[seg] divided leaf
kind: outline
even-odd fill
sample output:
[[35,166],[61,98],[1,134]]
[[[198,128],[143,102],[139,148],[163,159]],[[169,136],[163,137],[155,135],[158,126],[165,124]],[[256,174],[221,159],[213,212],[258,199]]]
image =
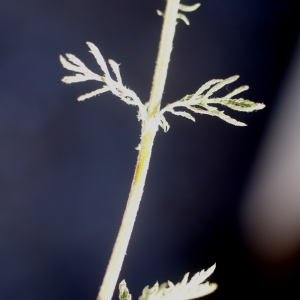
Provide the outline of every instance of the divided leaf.
[[[231,124],[238,126],[246,126],[246,124],[235,119],[227,115],[223,110],[219,110],[215,105],[222,105],[233,110],[245,112],[253,112],[253,111],[262,109],[266,106],[262,103],[258,103],[242,98],[233,98],[233,97],[250,88],[246,85],[240,86],[222,97],[212,97],[215,93],[227,85],[237,80],[240,76],[236,75],[225,79],[212,79],[204,84],[193,94],[187,95],[178,101],[169,104],[157,114],[157,120],[165,132],[169,130],[170,126],[165,118],[164,113],[169,112],[189,119],[195,122],[195,118],[188,112],[181,109],[186,109],[196,113],[215,116]],[[72,54],[66,54],[66,58],[60,55],[60,61],[64,68],[76,73],[71,76],[66,76],[61,80],[66,83],[70,83],[81,82],[89,80],[96,80],[104,83],[103,87],[78,97],[78,101],[82,101],[105,92],[110,91],[115,95],[128,104],[138,106],[139,110],[138,117],[139,120],[145,120],[147,117],[147,105],[144,105],[134,91],[131,90],[123,85],[121,76],[119,66],[116,62],[110,59],[108,62],[115,76],[115,79],[110,75],[108,67],[98,48],[92,42],[87,42],[87,44],[104,74],[101,76],[88,69],[82,61]],[[180,5],[180,10],[186,12],[194,10],[200,5],[198,4],[191,6]],[[178,17],[188,22],[184,15],[178,13]]]
[[152,288],[149,288],[149,286],[146,286],[138,300],[186,300],[198,298],[206,295],[211,293],[216,290],[217,286],[215,283],[204,282],[213,272],[216,266],[214,265],[206,271],[204,270],[195,274],[188,282],[189,273],[186,273],[181,282],[174,284],[170,281],[167,282],[160,285],[156,282]]
[[135,105],[139,107],[139,113],[140,119],[144,119],[146,114],[146,108],[135,93],[135,92],[127,88],[123,85],[121,76],[119,66],[116,62],[112,60],[108,60],[110,66],[114,74],[115,74],[116,80],[111,77],[108,67],[105,61],[98,48],[91,42],[87,42],[88,47],[90,48],[90,52],[92,53],[104,74],[103,77],[97,74],[88,69],[82,61],[72,54],[66,54],[66,59],[60,54],[60,61],[64,68],[71,71],[75,72],[75,75],[70,76],[66,76],[61,80],[66,83],[70,83],[81,82],[89,80],[94,80],[99,81],[104,83],[103,87],[94,91],[85,94],[78,97],[78,101],[82,101],[105,92],[110,91],[115,95],[128,104]]
[[[246,126],[246,124],[235,119],[229,116],[211,104],[220,104],[236,111],[251,112],[262,109],[266,106],[261,103],[256,103],[252,101],[241,98],[231,98],[248,89],[249,87],[245,85],[237,88],[223,97],[210,97],[216,92],[225,86],[237,80],[240,76],[236,75],[225,79],[214,79],[207,82],[198,89],[195,94],[187,95],[180,100],[167,105],[164,109],[161,110],[160,115],[162,115],[166,112],[170,112],[176,115],[185,117],[194,121],[195,119],[187,112],[180,110],[175,110],[176,107],[185,108],[193,112],[207,115],[216,116],[229,123],[238,126]],[[162,126],[165,132],[170,127]],[[164,122],[168,123],[165,119]]]

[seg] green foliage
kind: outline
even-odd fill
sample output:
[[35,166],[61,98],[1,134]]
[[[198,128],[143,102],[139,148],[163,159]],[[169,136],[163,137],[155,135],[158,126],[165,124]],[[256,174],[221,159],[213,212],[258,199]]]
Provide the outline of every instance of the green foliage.
[[60,61],[63,67],[71,71],[76,72],[76,74],[71,76],[66,76],[62,78],[62,81],[67,84],[91,80],[95,80],[104,83],[103,87],[94,91],[85,94],[78,97],[78,101],[82,101],[91,97],[99,95],[105,92],[110,91],[119,98],[126,103],[132,105],[138,106],[140,115],[139,119],[145,117],[146,110],[144,106],[139,98],[136,93],[123,85],[122,80],[120,73],[119,66],[116,62],[112,60],[107,60],[110,66],[115,75],[116,79],[113,79],[110,73],[107,65],[105,61],[98,48],[91,42],[86,42],[90,50],[104,74],[105,75],[101,76],[88,69],[82,61],[72,54],[66,54],[67,60],[60,54]]
[[[212,97],[213,94],[225,86],[237,80],[240,76],[236,75],[225,79],[212,79],[203,85],[193,94],[187,95],[178,101],[172,103],[161,109],[156,118],[162,128],[165,132],[169,130],[170,126],[165,118],[164,113],[169,112],[175,115],[182,116],[194,121],[196,120],[191,114],[181,109],[184,108],[196,113],[204,114],[218,117],[231,124],[238,126],[246,126],[246,124],[230,117],[221,110],[211,105],[220,104],[236,111],[249,112],[262,109],[266,106],[262,103],[258,103],[242,98],[232,98],[250,87],[243,85],[222,97]],[[66,76],[61,80],[66,83],[72,83],[93,80],[99,81],[104,83],[103,87],[78,97],[79,102],[105,92],[110,91],[122,100],[128,104],[138,106],[139,111],[138,120],[145,120],[147,113],[147,105],[143,104],[135,92],[129,89],[123,85],[118,64],[112,60],[107,60],[115,75],[115,80],[111,76],[106,63],[98,48],[92,42],[86,42],[104,74],[102,77],[88,69],[82,61],[72,54],[66,54],[67,60],[61,55],[60,60],[64,68],[77,73],[72,76]]]
[[246,124],[236,120],[225,114],[224,111],[220,110],[216,107],[210,104],[220,104],[237,111],[251,112],[265,108],[265,104],[257,103],[241,98],[231,98],[249,88],[249,87],[245,85],[237,88],[223,97],[218,97],[212,98],[211,96],[216,92],[225,86],[237,80],[240,76],[236,75],[225,79],[212,79],[200,87],[195,94],[187,95],[178,101],[168,104],[165,108],[160,111],[161,128],[162,127],[166,133],[170,127],[163,114],[166,112],[170,112],[176,115],[188,118],[193,121],[196,119],[188,112],[181,110],[175,110],[175,108],[185,108],[195,113],[205,114],[207,115],[216,116],[229,123],[238,126],[246,126]]
[[131,300],[131,298],[132,298],[130,293],[129,292],[128,288],[127,288],[125,280],[122,280],[120,284],[119,285],[119,300]]
[[[213,272],[216,266],[214,265],[206,271],[204,270],[195,274],[188,282],[189,273],[186,273],[182,281],[174,284],[170,281],[159,285],[157,281],[151,289],[147,285],[143,290],[142,294],[137,300],[187,300],[202,297],[211,293],[218,287],[215,283],[204,282]],[[126,282],[123,280],[119,285],[119,291],[120,289],[119,298],[121,300],[131,300],[131,296],[126,286]]]

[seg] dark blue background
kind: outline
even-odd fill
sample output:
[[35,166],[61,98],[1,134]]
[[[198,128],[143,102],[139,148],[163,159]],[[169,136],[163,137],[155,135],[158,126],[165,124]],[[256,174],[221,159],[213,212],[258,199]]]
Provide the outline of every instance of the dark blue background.
[[[69,300],[95,299],[108,261],[126,203],[136,160],[140,129],[135,110],[108,93],[79,103],[76,97],[99,87],[96,83],[65,85],[59,80],[69,73],[60,66],[58,54],[73,53],[95,71],[99,70],[85,43],[90,41],[96,44],[106,59],[111,58],[121,64],[121,73],[124,83],[135,91],[144,102],[148,101],[162,21],[156,14],[155,9],[164,10],[165,1],[111,0],[1,0],[0,9],[0,300]],[[264,111],[248,114],[229,112],[230,115],[248,124],[247,128],[235,127],[216,118],[198,115],[196,124],[184,118],[166,115],[172,129],[166,134],[160,130],[156,139],[144,195],[120,279],[125,278],[135,300],[144,286],[169,279],[177,283],[187,271],[194,273],[217,262],[217,270],[211,279],[219,284],[218,291],[206,299],[260,299],[283,295],[285,299],[300,292],[294,287],[300,268],[289,274],[285,281],[275,282],[266,270],[271,270],[245,246],[238,223],[238,210],[243,192],[257,149],[276,103],[276,97],[293,51],[299,29],[300,1],[254,0],[203,0],[200,9],[188,15],[191,23],[189,27],[179,20],[163,103],[171,102],[196,91],[201,84],[213,78],[224,78],[237,74],[241,75],[239,81],[227,89],[247,84],[251,87],[243,96],[257,102],[263,102],[268,106]]]

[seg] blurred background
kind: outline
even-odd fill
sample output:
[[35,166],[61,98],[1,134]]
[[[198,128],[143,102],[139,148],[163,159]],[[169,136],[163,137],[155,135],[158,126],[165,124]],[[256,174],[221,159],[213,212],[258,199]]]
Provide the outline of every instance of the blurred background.
[[[243,93],[242,97],[267,104],[265,110],[250,114],[227,111],[230,115],[246,123],[249,127],[235,127],[216,118],[198,115],[196,123],[171,115],[165,115],[171,126],[169,133],[158,131],[143,199],[120,279],[125,278],[135,300],[145,286],[168,280],[178,282],[186,272],[194,273],[217,262],[217,268],[210,280],[218,283],[219,289],[206,299],[262,299],[274,297],[287,299],[299,297],[300,253],[300,44],[299,36],[300,3],[296,0],[203,0],[197,12],[187,13],[191,25],[187,26],[179,19],[163,103],[172,102],[194,92],[204,83],[213,78],[224,78],[237,74],[241,76],[238,82],[226,87],[224,93],[247,83],[251,89]],[[108,93],[82,102],[76,102],[78,96],[100,87],[91,81],[67,86],[60,78],[71,73],[62,68],[58,59],[59,54],[73,53],[97,73],[99,69],[85,42],[90,41],[96,44],[106,59],[112,58],[119,63],[124,83],[136,92],[144,102],[148,102],[162,22],[155,9],[164,10],[165,1],[107,0],[1,0],[0,5],[0,300],[81,300],[96,299],[123,214],[135,166],[140,132],[135,110]],[[183,4],[194,4],[194,0],[184,0]]]

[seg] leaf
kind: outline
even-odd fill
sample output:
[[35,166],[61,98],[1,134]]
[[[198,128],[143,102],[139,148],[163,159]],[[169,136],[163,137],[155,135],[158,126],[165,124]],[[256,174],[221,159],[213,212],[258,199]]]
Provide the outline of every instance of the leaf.
[[249,86],[245,85],[244,86],[240,86],[240,87],[235,89],[235,90],[231,92],[224,97],[222,98],[231,98],[236,95],[240,93],[249,89]]
[[190,25],[190,23],[188,19],[184,14],[178,13],[177,15],[177,19],[181,19],[186,25]]
[[81,72],[82,74],[82,68],[79,67],[73,64],[72,64],[65,59],[61,54],[59,57],[60,61],[64,68],[70,70],[70,71]]
[[73,76],[66,76],[62,78],[62,80],[63,82],[68,84],[73,83],[86,81],[87,79],[85,75],[77,73]]
[[79,101],[83,101],[84,100],[100,94],[106,92],[110,90],[109,87],[105,86],[104,87],[91,92],[80,96],[77,100]]
[[156,11],[158,15],[163,17],[163,12],[157,9]]
[[108,61],[112,69],[116,76],[118,82],[122,83],[122,79],[120,73],[119,64],[118,64],[114,61],[110,59]]
[[196,98],[197,96],[202,94],[204,91],[208,89],[213,85],[222,81],[222,79],[213,79],[209,81],[201,86],[194,95],[195,95]]
[[193,5],[187,5],[179,4],[179,10],[186,12],[192,12],[199,8],[201,4],[200,3],[196,3]]
[[[223,111],[216,110],[214,111],[208,111],[206,114],[213,116],[216,116],[230,124],[237,126],[246,126],[248,125],[235,119],[230,117],[231,116],[226,115]],[[202,111],[201,113],[203,113]]]
[[201,108],[199,108],[192,106],[188,106],[187,108],[193,111],[193,112],[207,115],[219,117],[220,118],[228,123],[229,123],[236,126],[248,126],[244,123],[236,120],[237,119],[232,118],[224,113],[224,111],[220,111],[215,107],[209,106],[205,106],[206,110]]
[[91,51],[90,51],[94,56],[97,62],[101,68],[104,73],[110,77],[108,68],[107,67],[106,63],[98,48],[92,43],[90,42],[86,42],[89,47]]
[[82,61],[72,54],[66,54],[67,59],[60,55],[60,61],[64,68],[77,73],[75,75],[63,77],[62,81],[66,83],[70,83],[81,82],[89,80],[94,80],[99,81],[105,83],[103,87],[94,91],[87,93],[78,97],[78,101],[81,101],[87,99],[105,92],[110,91],[115,95],[128,104],[138,106],[139,112],[138,116],[139,120],[145,120],[147,113],[146,108],[134,91],[131,90],[123,85],[120,72],[119,65],[115,61],[111,60],[108,61],[116,77],[116,80],[113,79],[110,74],[106,63],[98,48],[91,42],[87,42],[88,48],[89,46],[91,52],[104,73],[104,76],[101,76],[95,73],[88,69]]
[[73,83],[86,81],[90,80],[94,80],[102,82],[105,82],[105,78],[96,74],[92,72],[88,72],[83,74],[79,73],[78,73],[72,76],[66,76],[62,78],[62,81],[68,84]]
[[188,281],[189,272],[185,275],[180,283],[174,284],[170,281],[167,282],[160,285],[156,282],[152,288],[149,288],[149,286],[146,286],[143,291],[141,297],[140,295],[139,300],[186,300],[198,298],[204,296],[213,292],[218,286],[214,283],[204,282],[213,272],[216,266],[214,265],[206,271],[202,271],[197,273]]
[[128,288],[127,288],[125,280],[122,280],[120,284],[119,285],[119,300],[131,300],[132,297],[130,293],[129,292]]
[[159,120],[161,128],[162,127],[165,133],[166,132],[168,131],[170,127],[169,123],[168,123],[163,115],[163,114],[158,115],[160,116]]
[[205,98],[209,98],[212,94],[219,90],[226,85],[231,83],[235,81],[239,78],[239,75],[235,75],[235,76],[230,77],[221,81],[215,85],[205,94]]
[[139,300],[146,300],[155,299],[159,299],[163,298],[159,294],[159,292],[165,291],[163,290],[166,289],[167,283],[164,283],[159,286],[158,282],[156,282],[152,288],[149,288],[149,286],[147,286],[143,289],[142,294],[138,299]]
[[74,55],[72,54],[67,53],[66,55],[69,61],[71,61],[73,64],[79,66],[77,67],[81,67],[81,69],[85,69],[88,70],[84,63]]
[[249,112],[253,112],[253,111],[262,109],[266,106],[264,104],[260,103],[256,103],[252,101],[241,98],[237,99],[231,99],[217,98],[211,103],[216,103],[221,104],[230,108],[237,111]]
[[172,110],[171,112],[175,115],[181,116],[189,119],[193,121],[194,122],[196,121],[194,117],[190,114],[184,111],[178,111]]
[[258,103],[242,98],[231,98],[234,96],[249,89],[248,85],[241,86],[237,88],[223,97],[214,98],[210,98],[214,93],[226,85],[231,83],[237,80],[240,76],[236,75],[225,79],[212,79],[200,87],[195,94],[187,95],[178,101],[169,104],[160,111],[161,115],[168,111],[176,115],[184,116],[194,121],[194,117],[182,111],[175,111],[174,108],[186,108],[194,112],[214,116],[216,116],[229,123],[238,126],[246,126],[246,124],[228,116],[225,112],[217,109],[219,108],[211,105],[212,104],[218,104],[226,106],[231,109],[244,112],[251,112],[262,109],[266,106],[262,103]]

